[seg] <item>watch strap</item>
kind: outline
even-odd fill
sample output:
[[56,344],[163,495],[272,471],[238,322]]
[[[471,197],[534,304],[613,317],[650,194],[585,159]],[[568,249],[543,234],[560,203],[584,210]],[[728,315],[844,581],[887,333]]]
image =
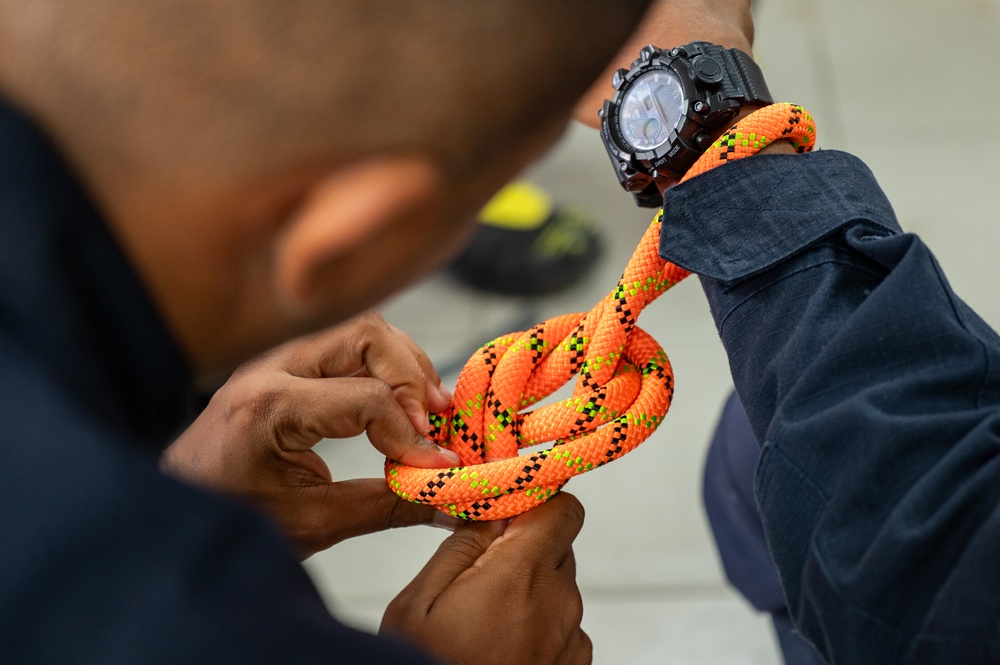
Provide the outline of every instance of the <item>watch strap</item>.
[[722,50],[720,55],[731,81],[740,83],[738,88],[723,88],[724,95],[731,99],[739,99],[744,105],[770,104],[774,101],[765,81],[762,70],[750,56],[738,49]]
[[649,185],[641,191],[637,192],[632,192],[635,202],[639,207],[652,208],[658,208],[663,206],[663,195],[660,191],[658,186],[655,181],[651,181]]

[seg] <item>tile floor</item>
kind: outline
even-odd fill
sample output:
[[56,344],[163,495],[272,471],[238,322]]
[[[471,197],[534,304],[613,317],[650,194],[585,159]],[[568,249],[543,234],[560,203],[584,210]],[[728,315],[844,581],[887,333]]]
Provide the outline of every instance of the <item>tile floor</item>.
[[[817,118],[821,148],[849,150],[866,161],[884,186],[905,229],[921,234],[934,250],[956,290],[994,326],[1000,326],[997,203],[1000,181],[993,135],[1000,121],[1000,0],[955,0],[945,3],[922,0],[760,0],[756,3],[758,56],[775,97],[804,104]],[[595,643],[595,664],[772,665],[780,662],[768,624],[726,586],[710,539],[699,498],[702,459],[717,413],[730,387],[726,362],[697,282],[689,279],[645,312],[639,323],[664,344],[676,371],[677,395],[662,429],[635,453],[598,472],[575,480],[570,488],[588,507],[587,524],[576,545],[580,582],[586,606],[585,626]],[[596,135],[574,126],[553,151],[527,174],[555,195],[603,220],[608,250],[591,277],[570,292],[536,302],[470,294],[442,277],[435,277],[388,302],[382,310],[389,320],[409,331],[441,367],[455,366],[483,341],[560,312],[586,310],[612,286],[650,217],[619,190]],[[379,534],[347,542],[306,562],[338,617],[374,631],[387,601],[413,576],[446,533],[426,528]],[[321,451],[339,478],[380,475],[381,458],[362,441],[324,442]]]

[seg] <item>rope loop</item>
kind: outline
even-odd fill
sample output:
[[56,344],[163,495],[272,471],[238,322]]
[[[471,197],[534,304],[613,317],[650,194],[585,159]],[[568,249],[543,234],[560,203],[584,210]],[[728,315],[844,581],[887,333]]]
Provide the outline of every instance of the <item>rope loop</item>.
[[[620,458],[646,440],[661,423],[671,404],[675,380],[668,358],[658,343],[635,323],[643,308],[689,275],[687,271],[658,257],[662,209],[648,228],[613,291],[588,312],[553,317],[525,331],[505,335],[484,345],[471,357],[460,374],[449,409],[432,417],[431,440],[456,452],[462,461],[459,467],[444,469],[421,469],[386,460],[386,479],[393,491],[406,500],[433,505],[445,513],[472,520],[504,519],[524,512],[553,497],[572,478]],[[800,105],[774,104],[752,113],[728,130],[695,164],[681,182],[729,161],[753,154],[776,140],[790,140],[800,153],[812,149],[816,135],[812,118]],[[575,377],[573,396],[556,403],[534,407]],[[550,448],[519,456],[519,450],[551,443]]]

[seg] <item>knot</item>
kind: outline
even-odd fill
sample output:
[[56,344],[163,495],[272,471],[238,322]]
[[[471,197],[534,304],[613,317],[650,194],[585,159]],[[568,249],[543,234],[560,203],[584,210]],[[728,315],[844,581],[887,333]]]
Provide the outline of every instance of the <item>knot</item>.
[[[563,315],[547,320],[526,331],[502,336],[481,347],[463,367],[448,411],[432,415],[431,440],[458,453],[462,466],[445,469],[419,469],[387,460],[386,477],[393,490],[404,499],[436,506],[445,513],[472,520],[504,519],[524,512],[555,495],[571,478],[609,463],[634,449],[659,426],[669,407],[673,392],[673,374],[665,352],[650,335],[635,325],[642,308],[689,274],[657,256],[661,215],[657,215],[625,270],[618,286],[589,312]],[[572,397],[544,406],[535,406],[571,380],[578,377]],[[550,448],[518,456],[520,449],[552,444]]]
[[[480,348],[462,369],[449,410],[431,416],[432,430],[427,438],[458,453],[462,466],[445,469],[421,469],[386,460],[386,478],[393,491],[406,500],[432,505],[445,513],[472,520],[496,520],[523,513],[552,497],[573,477],[609,463],[634,449],[660,425],[673,396],[673,373],[665,353],[652,337],[635,325],[642,309],[690,273],[658,256],[662,209],[645,233],[615,289],[589,312],[565,315],[544,321],[527,331],[500,337]],[[751,155],[777,140],[789,140],[799,153],[813,149],[816,129],[811,116],[800,106],[782,103],[767,106],[745,117],[721,136],[689,170],[682,182],[727,162]],[[573,397],[549,405],[535,406],[577,376]],[[550,448],[519,456],[519,449],[552,443]]]

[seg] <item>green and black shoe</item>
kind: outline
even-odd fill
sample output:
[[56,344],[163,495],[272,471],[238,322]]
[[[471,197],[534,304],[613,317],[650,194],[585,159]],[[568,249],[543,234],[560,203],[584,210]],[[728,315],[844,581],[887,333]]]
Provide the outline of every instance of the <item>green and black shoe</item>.
[[549,195],[538,187],[523,181],[517,181],[506,186],[491,199],[478,215],[478,229],[467,246],[448,267],[447,271],[462,283],[477,290],[507,295],[527,296],[552,294],[567,289],[588,273],[601,256],[601,241],[591,219],[572,208],[554,205]]

